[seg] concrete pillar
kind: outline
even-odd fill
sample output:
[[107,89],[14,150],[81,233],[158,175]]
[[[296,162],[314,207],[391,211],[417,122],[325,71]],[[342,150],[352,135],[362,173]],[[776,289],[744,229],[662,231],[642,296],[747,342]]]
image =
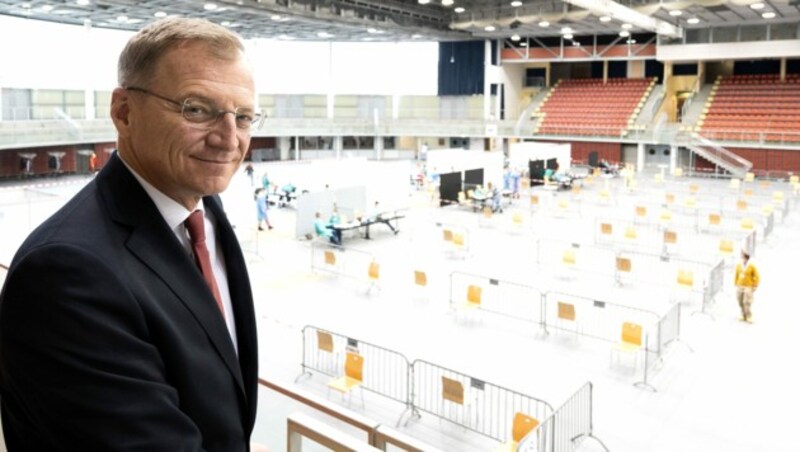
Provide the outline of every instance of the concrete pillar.
[[490,69],[492,68],[491,61],[491,40],[485,40],[484,43],[485,46],[484,51],[484,69],[483,111],[483,117],[485,121],[491,116],[491,82],[492,78],[490,75]]
[[377,160],[382,160],[383,154],[383,147],[384,149],[383,142],[383,137],[381,136],[375,136],[374,139],[374,145],[375,155]]
[[670,157],[669,170],[669,174],[673,175],[677,166],[677,162],[679,149],[678,146],[672,145],[670,147]]
[[301,159],[301,155],[299,136],[295,136],[294,138],[295,142],[295,147],[294,145],[295,153],[295,161],[299,161]]
[[608,77],[608,60],[603,60],[603,83],[607,83]]
[[95,93],[93,89],[86,89],[84,97],[85,99],[84,105],[85,113],[85,119],[89,120],[96,119],[95,100]]
[[787,58],[781,58],[780,61],[780,79],[781,81],[785,81],[786,77],[787,63]]
[[335,136],[333,142],[333,146],[335,151],[336,159],[340,159],[341,158],[341,154],[343,147],[343,137],[341,136]]
[[637,143],[637,148],[636,171],[640,172],[644,169],[645,163],[645,147],[644,143]]
[[289,160],[290,141],[290,137],[278,137],[277,142],[280,156],[280,160]]

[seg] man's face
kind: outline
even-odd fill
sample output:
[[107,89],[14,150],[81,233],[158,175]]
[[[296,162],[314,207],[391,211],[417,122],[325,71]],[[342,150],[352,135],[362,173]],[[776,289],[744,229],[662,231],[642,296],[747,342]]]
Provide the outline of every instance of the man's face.
[[[124,160],[146,180],[158,189],[191,210],[201,197],[224,191],[243,160],[250,143],[250,131],[236,128],[234,114],[227,114],[207,124],[194,124],[183,118],[180,106],[139,91],[117,89],[112,100],[112,113],[119,132],[119,151]],[[180,103],[189,98],[208,100],[216,109],[232,112],[238,108],[254,109],[255,90],[251,70],[241,57],[229,61],[213,58],[202,43],[188,43],[163,54],[153,78],[138,87]]]

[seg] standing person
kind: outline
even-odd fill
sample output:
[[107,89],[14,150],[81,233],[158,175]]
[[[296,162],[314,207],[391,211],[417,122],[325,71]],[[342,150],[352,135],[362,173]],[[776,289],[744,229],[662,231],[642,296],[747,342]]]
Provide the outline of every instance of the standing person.
[[254,172],[254,168],[252,164],[253,163],[248,163],[245,168],[245,172],[247,175],[250,181],[251,185],[251,187],[254,186],[254,176],[253,178]]
[[270,223],[268,217],[268,208],[267,195],[266,191],[262,188],[256,188],[254,195],[254,198],[256,202],[257,212],[258,230],[263,232],[264,228],[262,226],[263,222],[267,225],[268,229],[272,230],[273,228]]
[[119,57],[118,87],[113,90],[110,111],[118,135],[116,151],[94,180],[28,237],[13,259],[0,300],[0,386],[4,435],[9,450],[156,451],[247,451],[256,415],[258,357],[256,324],[248,271],[238,242],[218,197],[239,169],[250,142],[252,126],[259,124],[253,76],[240,39],[225,28],[201,19],[169,18],[144,27],[130,39]]
[[752,324],[752,317],[751,306],[753,302],[754,293],[759,285],[760,279],[759,273],[756,267],[750,260],[749,254],[744,249],[741,253],[741,262],[737,263],[735,271],[735,281],[737,300],[741,309],[742,315],[741,320]]
[[262,188],[268,193],[269,193],[270,181],[267,171],[263,173],[261,181],[262,183]]

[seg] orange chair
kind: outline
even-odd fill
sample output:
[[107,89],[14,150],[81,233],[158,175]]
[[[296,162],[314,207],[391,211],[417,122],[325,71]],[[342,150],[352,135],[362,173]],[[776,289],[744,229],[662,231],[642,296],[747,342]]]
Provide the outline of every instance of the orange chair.
[[517,452],[520,442],[535,429],[539,426],[540,422],[536,419],[518,411],[514,416],[512,426],[511,439],[495,451],[498,452]]
[[362,402],[362,406],[365,406],[364,401],[363,386],[363,374],[364,358],[356,352],[352,351],[348,351],[346,357],[344,375],[328,382],[328,390],[333,389],[341,393],[343,397],[346,393],[348,396],[348,407],[350,404],[352,391],[357,388],[361,388]]

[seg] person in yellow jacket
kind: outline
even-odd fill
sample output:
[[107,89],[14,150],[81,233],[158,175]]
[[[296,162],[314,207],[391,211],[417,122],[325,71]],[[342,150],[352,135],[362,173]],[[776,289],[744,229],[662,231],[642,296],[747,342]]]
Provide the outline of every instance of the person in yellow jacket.
[[735,274],[735,282],[737,299],[742,312],[742,320],[752,324],[752,317],[751,306],[753,302],[753,295],[759,284],[760,278],[758,271],[754,264],[750,262],[750,255],[745,251],[741,252],[742,261],[736,265]]

